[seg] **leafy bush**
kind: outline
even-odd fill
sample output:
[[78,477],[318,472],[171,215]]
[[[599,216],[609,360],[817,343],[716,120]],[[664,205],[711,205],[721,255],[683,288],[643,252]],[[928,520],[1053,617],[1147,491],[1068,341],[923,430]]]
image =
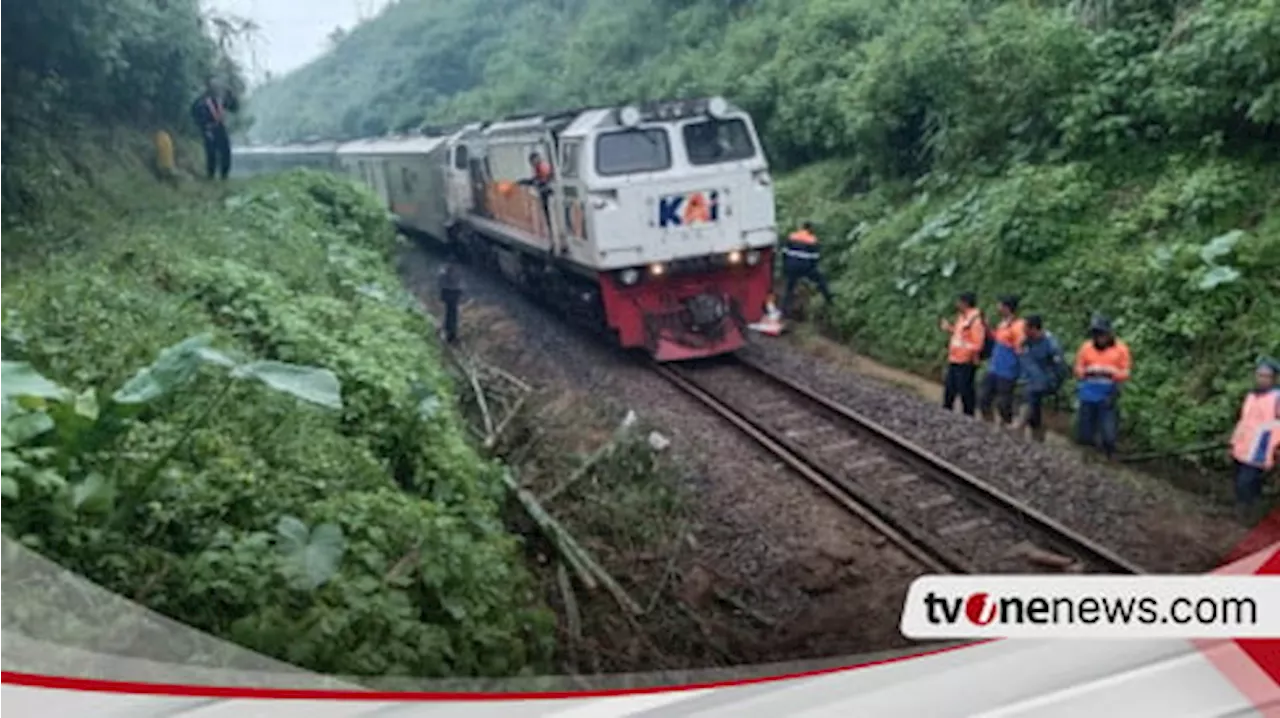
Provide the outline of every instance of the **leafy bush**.
[[549,615],[539,606],[511,536],[501,524],[497,472],[466,443],[428,323],[388,269],[395,236],[375,202],[339,178],[302,172],[250,184],[226,198],[136,217],[76,254],[55,254],[5,277],[4,531],[72,569],[172,617],[284,660],[333,673],[496,676],[543,669],[551,651]]

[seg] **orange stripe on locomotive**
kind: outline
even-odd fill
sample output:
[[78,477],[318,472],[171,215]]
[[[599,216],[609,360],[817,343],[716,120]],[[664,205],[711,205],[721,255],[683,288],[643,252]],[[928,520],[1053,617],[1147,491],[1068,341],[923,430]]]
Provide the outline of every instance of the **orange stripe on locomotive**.
[[508,180],[486,184],[485,194],[486,204],[493,219],[501,223],[511,226],[528,234],[545,240],[550,239],[540,201],[535,192]]

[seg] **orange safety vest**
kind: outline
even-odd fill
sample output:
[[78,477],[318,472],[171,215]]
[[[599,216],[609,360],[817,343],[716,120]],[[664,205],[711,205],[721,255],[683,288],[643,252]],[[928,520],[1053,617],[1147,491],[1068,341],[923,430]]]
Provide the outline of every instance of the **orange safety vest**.
[[789,241],[807,245],[814,245],[818,243],[817,237],[811,232],[807,230],[802,229],[794,232],[789,236]]
[[1092,341],[1088,340],[1080,348],[1076,356],[1075,373],[1077,378],[1083,378],[1091,374],[1100,374],[1117,383],[1126,381],[1130,378],[1131,358],[1129,349],[1125,343],[1117,340],[1110,346],[1101,350],[1095,347]]
[[1240,417],[1232,436],[1232,455],[1240,463],[1269,470],[1274,466],[1277,452],[1280,447],[1280,419],[1277,415],[1280,410],[1280,388],[1264,393],[1250,392],[1246,397],[1241,408]]
[[957,315],[956,321],[953,323],[949,345],[948,362],[955,364],[978,363],[985,338],[985,328],[981,313],[977,308],[973,308]]
[[993,332],[995,341],[1004,345],[1017,352],[1021,350],[1025,337],[1025,320],[1017,317],[1002,319]]
[[784,256],[796,260],[812,262],[816,262],[820,257],[817,237],[808,230],[801,229],[789,234],[787,245],[784,249]]

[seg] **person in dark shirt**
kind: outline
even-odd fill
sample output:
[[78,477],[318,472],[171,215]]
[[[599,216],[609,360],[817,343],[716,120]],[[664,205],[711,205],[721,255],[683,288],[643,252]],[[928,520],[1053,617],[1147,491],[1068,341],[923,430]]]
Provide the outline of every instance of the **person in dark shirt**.
[[228,177],[231,165],[231,147],[226,122],[227,113],[238,111],[238,103],[232,94],[221,89],[212,77],[206,82],[206,90],[192,105],[191,114],[203,137],[206,162],[207,177],[212,180],[217,175],[224,180]]
[[458,329],[458,308],[462,292],[462,286],[461,279],[455,266],[451,263],[447,263],[441,270],[439,276],[439,289],[441,299],[445,306],[445,320],[443,330],[445,342],[456,345]]
[[1020,417],[1013,425],[1016,430],[1027,426],[1034,441],[1043,442],[1045,438],[1045,430],[1043,424],[1042,406],[1044,399],[1059,391],[1069,372],[1060,345],[1050,332],[1044,331],[1042,318],[1037,314],[1026,317],[1023,350],[1018,356],[1018,377],[1024,384],[1025,396],[1023,409]]

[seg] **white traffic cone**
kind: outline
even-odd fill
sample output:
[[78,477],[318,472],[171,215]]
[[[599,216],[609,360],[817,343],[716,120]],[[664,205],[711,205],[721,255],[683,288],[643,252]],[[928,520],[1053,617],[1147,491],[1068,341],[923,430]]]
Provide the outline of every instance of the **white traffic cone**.
[[778,336],[783,332],[782,314],[777,308],[774,298],[770,296],[766,303],[764,315],[760,322],[749,325],[749,328],[760,333],[772,336]]

